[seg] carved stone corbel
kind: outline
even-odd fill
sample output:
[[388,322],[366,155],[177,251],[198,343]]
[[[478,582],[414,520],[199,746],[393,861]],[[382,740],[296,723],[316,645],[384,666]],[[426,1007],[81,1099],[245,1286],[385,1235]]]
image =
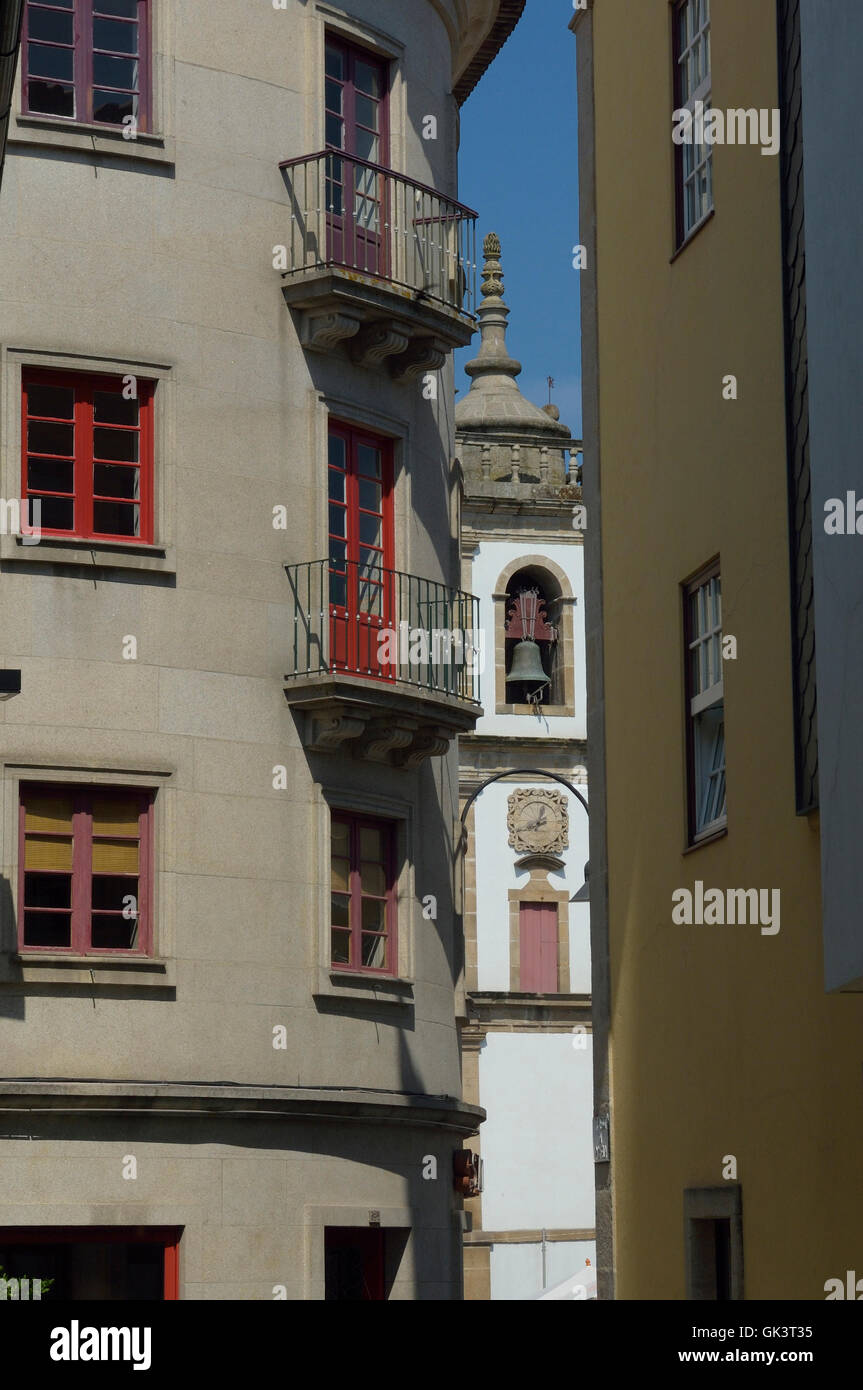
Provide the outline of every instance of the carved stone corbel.
[[416,720],[406,719],[374,719],[367,725],[366,736],[356,750],[357,755],[374,762],[388,763],[390,754],[407,747],[412,743],[418,727]]
[[337,312],[318,315],[304,314],[302,318],[300,338],[303,348],[316,351],[329,351],[345,340],[357,335],[361,327],[361,319]]
[[393,360],[391,366],[392,374],[396,380],[404,380],[420,376],[426,372],[439,370],[445,363],[448,353],[446,345],[435,337],[421,337],[413,340],[407,350]]
[[366,720],[349,716],[342,712],[328,717],[310,716],[308,722],[308,737],[305,745],[315,751],[339,751],[344,743],[354,740],[362,735],[366,727]]
[[426,759],[444,755],[448,750],[451,739],[450,731],[440,726],[428,726],[418,734],[409,750],[397,760],[399,765],[405,768],[412,769],[419,767]]
[[384,323],[379,322],[365,325],[350,344],[350,355],[357,364],[366,367],[376,367],[388,357],[404,354],[410,340],[408,335],[390,327]]

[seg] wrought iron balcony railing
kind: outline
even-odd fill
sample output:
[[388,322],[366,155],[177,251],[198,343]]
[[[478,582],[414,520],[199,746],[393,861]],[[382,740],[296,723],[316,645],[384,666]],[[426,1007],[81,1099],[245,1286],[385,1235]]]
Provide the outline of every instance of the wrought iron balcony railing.
[[385,280],[438,303],[467,319],[475,313],[477,272],[476,213],[435,190],[377,164],[330,149],[280,163],[288,187],[292,208],[291,236],[287,249],[287,277],[309,270],[336,267]]
[[387,683],[400,683],[430,694],[452,696],[479,706],[483,650],[479,622],[479,601],[475,596],[427,579],[374,565],[344,560],[323,560],[285,567],[294,598],[294,631],[287,678],[330,673],[350,674]]

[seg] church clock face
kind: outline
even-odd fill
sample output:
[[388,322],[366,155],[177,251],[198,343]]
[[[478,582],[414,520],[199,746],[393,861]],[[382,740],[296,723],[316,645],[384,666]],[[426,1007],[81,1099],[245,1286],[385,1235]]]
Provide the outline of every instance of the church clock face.
[[523,792],[510,810],[510,844],[522,852],[538,852],[560,846],[566,842],[566,814],[564,806],[556,798],[552,799],[546,795]]

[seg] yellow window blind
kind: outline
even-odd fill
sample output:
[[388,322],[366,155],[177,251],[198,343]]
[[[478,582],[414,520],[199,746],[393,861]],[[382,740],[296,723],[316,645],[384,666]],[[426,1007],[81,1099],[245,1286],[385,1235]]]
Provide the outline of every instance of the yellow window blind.
[[117,840],[111,839],[98,840],[94,838],[92,848],[92,873],[113,874],[137,874],[139,870],[139,847],[136,841]]

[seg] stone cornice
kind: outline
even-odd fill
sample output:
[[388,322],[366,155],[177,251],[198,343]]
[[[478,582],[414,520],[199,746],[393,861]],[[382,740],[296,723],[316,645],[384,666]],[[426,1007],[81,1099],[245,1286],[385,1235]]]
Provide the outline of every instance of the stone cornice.
[[[586,767],[587,747],[586,740],[560,736],[520,738],[516,735],[503,733],[499,734],[462,734],[459,740],[459,751],[463,777],[467,769],[464,765],[471,759],[487,758],[496,755],[501,763],[500,770],[513,765],[516,759],[526,758],[541,767],[552,756],[557,755],[562,766],[571,767],[576,774],[579,769]],[[541,750],[541,756],[537,757],[531,750]],[[485,762],[481,765],[485,772]],[[554,771],[561,770],[556,765]]]
[[481,484],[467,483],[464,488],[463,513],[524,515],[533,512],[539,515],[571,516],[573,506],[582,502],[583,495],[582,488],[576,484],[556,487],[540,484],[496,482]]
[[[462,105],[474,89],[517,25],[524,11],[526,0],[496,0],[496,13],[488,30],[479,44],[470,50],[470,40],[473,36],[471,24],[462,40],[462,51],[458,56],[453,91],[458,104]],[[475,21],[475,11],[482,8],[479,0],[467,0],[468,19]]]
[[189,1084],[177,1082],[111,1081],[0,1080],[0,1118],[34,1113],[92,1115],[191,1116],[273,1120],[305,1118],[317,1121],[381,1123],[446,1129],[465,1137],[475,1134],[486,1112],[455,1098],[357,1088],[255,1086],[239,1084]]
[[474,1037],[485,1036],[491,1032],[544,1033],[572,1032],[573,1028],[580,1025],[586,1032],[591,1032],[591,996],[578,994],[544,995],[507,992],[470,992],[467,996],[467,1028],[471,1029]]

